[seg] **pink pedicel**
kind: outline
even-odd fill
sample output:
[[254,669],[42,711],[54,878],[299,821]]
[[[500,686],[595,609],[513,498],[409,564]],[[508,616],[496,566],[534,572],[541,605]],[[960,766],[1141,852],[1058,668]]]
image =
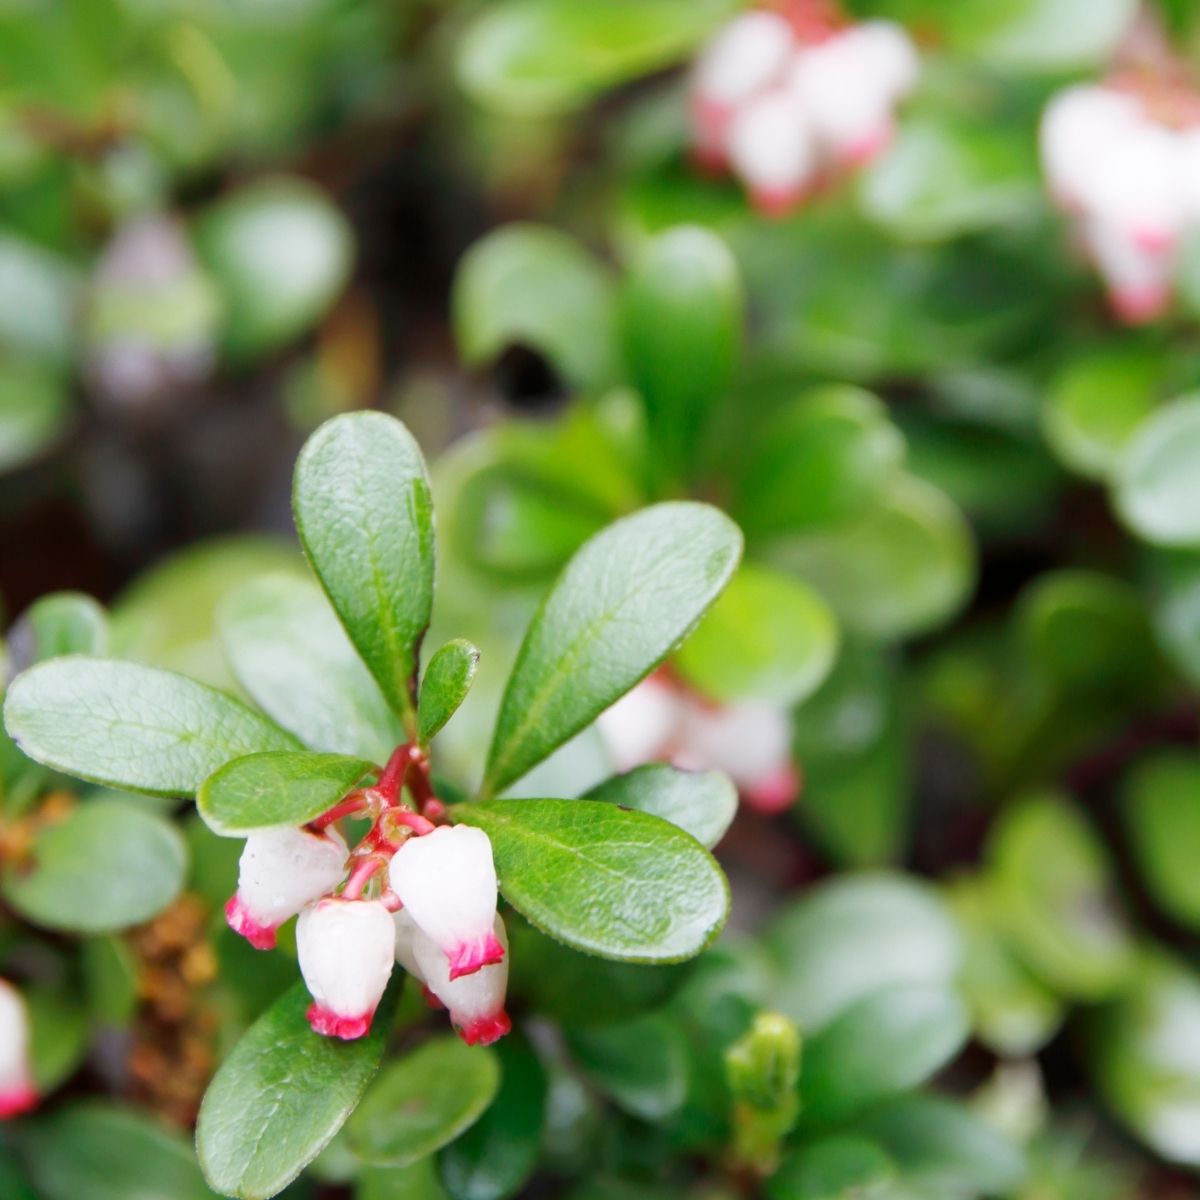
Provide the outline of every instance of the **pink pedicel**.
[[448,957],[450,965],[449,977],[452,981],[463,976],[470,975],[484,967],[501,962],[506,952],[493,932],[489,931],[485,938],[474,941],[460,943]]
[[1139,325],[1153,320],[1163,315],[1170,303],[1170,290],[1164,287],[1145,287],[1147,288],[1125,289],[1113,292],[1110,296],[1111,305],[1117,317],[1126,325]]
[[459,1028],[459,1035],[466,1044],[471,1046],[478,1045],[487,1046],[497,1041],[511,1031],[511,1022],[506,1012],[502,1008],[498,1014],[479,1018]]
[[795,802],[800,790],[800,776],[792,765],[788,764],[779,768],[769,776],[752,787],[743,789],[743,797],[747,804],[756,811],[765,815],[775,815],[785,811]]
[[257,950],[269,950],[276,947],[276,927],[260,923],[251,915],[236,893],[226,904],[224,909],[226,920],[230,928],[245,938]]
[[350,1016],[338,1014],[327,1008],[314,1002],[309,1006],[306,1015],[312,1029],[323,1036],[336,1037],[342,1040],[355,1040],[364,1036],[369,1032],[374,1014],[373,1011],[362,1015]]
[[31,1086],[27,1085],[0,1091],[0,1120],[10,1119],[29,1111],[36,1107],[38,1100],[37,1091]]

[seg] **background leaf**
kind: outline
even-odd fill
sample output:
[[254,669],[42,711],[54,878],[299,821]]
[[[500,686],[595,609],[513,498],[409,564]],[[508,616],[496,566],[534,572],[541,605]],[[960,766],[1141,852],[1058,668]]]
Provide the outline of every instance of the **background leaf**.
[[502,894],[537,927],[572,947],[602,957],[634,962],[668,962],[693,956],[715,937],[724,921],[728,903],[727,884],[717,864],[694,838],[662,819],[588,800],[506,800],[455,807],[453,820],[483,829],[490,836]]
[[4,709],[6,729],[29,757],[54,769],[119,788],[165,795],[191,796],[212,772],[229,760],[260,751],[298,749],[293,739],[261,715],[221,692],[176,674],[131,663],[69,655],[34,667],[17,678],[9,689]]
[[727,776],[717,771],[684,771],[666,764],[651,763],[612,777],[585,793],[584,799],[604,802],[648,813],[673,823],[693,836],[705,847],[711,849],[719,842],[736,815],[738,800],[736,789]]
[[325,423],[306,443],[296,464],[293,502],[297,528],[312,565],[349,635],[394,710],[412,723],[418,647],[431,616],[434,564],[434,538],[429,484],[419,448],[402,422],[378,412],[361,412],[337,417]]
[[484,793],[502,791],[588,723],[656,666],[690,629],[728,581],[740,555],[741,539],[736,526],[716,510],[700,503],[680,502],[657,505],[617,522],[592,538],[570,561],[528,629],[501,704],[484,779]]

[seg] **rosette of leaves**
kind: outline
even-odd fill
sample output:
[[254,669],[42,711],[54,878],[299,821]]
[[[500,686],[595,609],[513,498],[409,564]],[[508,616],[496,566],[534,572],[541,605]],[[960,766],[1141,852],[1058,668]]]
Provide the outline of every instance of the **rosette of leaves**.
[[[295,518],[316,582],[281,574],[253,581],[225,603],[221,619],[226,652],[246,700],[168,670],[87,653],[71,653],[29,666],[11,683],[5,705],[7,728],[26,756],[52,770],[126,791],[177,798],[199,795],[200,814],[216,834],[232,837],[269,825],[305,823],[335,804],[399,741],[425,745],[461,704],[474,674],[474,648],[453,642],[421,663],[421,643],[432,612],[435,551],[431,494],[420,452],[402,424],[380,413],[362,413],[329,421],[309,440],[296,466]],[[692,628],[728,581],[740,557],[741,534],[727,517],[707,505],[680,501],[654,505],[601,530],[574,555],[533,619],[501,701],[483,779],[471,798],[450,806],[448,819],[484,828],[492,843],[504,898],[551,944],[620,964],[668,964],[694,957],[715,937],[725,919],[728,886],[710,854],[689,832],[649,812],[599,800],[495,799],[656,666]],[[493,1052],[437,1039],[390,1063],[367,1091],[389,1048],[390,1020],[353,1046],[323,1040],[308,1029],[299,984],[267,1009],[225,1061],[208,1091],[197,1130],[200,1161],[210,1184],[228,1196],[274,1196],[323,1150],[364,1098],[347,1134],[354,1162],[392,1169],[423,1161],[479,1119],[498,1092],[527,1082],[508,1080]],[[691,816],[728,798],[706,777],[669,772],[661,786],[692,788]],[[475,1170],[488,1142],[482,1136],[460,1152],[460,1170]],[[528,1071],[522,1053],[512,1051],[515,1072]]]

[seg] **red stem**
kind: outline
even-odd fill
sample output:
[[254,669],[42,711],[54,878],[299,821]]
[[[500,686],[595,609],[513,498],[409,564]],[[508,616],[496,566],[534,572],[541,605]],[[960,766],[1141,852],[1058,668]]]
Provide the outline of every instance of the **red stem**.
[[352,792],[336,805],[309,823],[310,827],[318,831],[323,830],[341,818],[363,810],[368,806],[369,801],[364,792],[359,789]]
[[353,900],[359,899],[366,884],[369,880],[383,865],[383,861],[374,855],[361,859],[353,869],[343,890],[342,899]]
[[400,746],[394,751],[384,769],[374,790],[381,794],[387,804],[392,805],[398,802],[399,793],[415,749],[412,745],[407,743]]

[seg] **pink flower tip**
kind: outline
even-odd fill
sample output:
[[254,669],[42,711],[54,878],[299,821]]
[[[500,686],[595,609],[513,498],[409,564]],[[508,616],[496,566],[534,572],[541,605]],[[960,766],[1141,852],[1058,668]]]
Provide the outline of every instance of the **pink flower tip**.
[[29,1084],[8,1089],[0,1092],[0,1120],[10,1119],[35,1108],[38,1102],[38,1095],[35,1089]]
[[1127,325],[1137,325],[1146,323],[1163,315],[1170,302],[1169,288],[1155,286],[1140,288],[1128,288],[1115,291],[1109,296],[1113,310],[1120,321]]
[[503,961],[505,950],[493,932],[489,930],[485,937],[475,940],[460,943],[449,956],[449,979],[452,981],[463,976],[470,975],[484,967]]
[[1132,239],[1135,245],[1143,252],[1152,255],[1166,255],[1174,248],[1176,241],[1176,236],[1173,230],[1151,225],[1136,226],[1132,231]]
[[239,895],[235,894],[227,902],[224,909],[226,920],[230,928],[245,938],[256,950],[270,950],[276,946],[276,926],[261,923],[252,916],[240,899]]
[[803,203],[808,193],[808,187],[789,187],[785,188],[753,188],[750,192],[750,199],[753,206],[761,215],[773,219],[781,219],[787,217]]
[[863,167],[876,159],[885,151],[891,142],[892,132],[891,127],[885,127],[855,140],[846,146],[842,157],[847,165],[853,167]]
[[770,816],[786,811],[795,802],[800,790],[800,777],[793,765],[787,764],[753,786],[743,790],[743,797],[749,807],[762,814]]
[[506,1012],[502,1009],[496,1014],[479,1018],[459,1027],[458,1032],[463,1041],[470,1046],[479,1045],[486,1046],[492,1044],[511,1031],[511,1022]]
[[336,1013],[325,1007],[314,1002],[309,1006],[306,1015],[312,1029],[323,1036],[336,1037],[342,1040],[356,1040],[369,1032],[373,1017],[373,1011],[364,1014],[349,1016]]

